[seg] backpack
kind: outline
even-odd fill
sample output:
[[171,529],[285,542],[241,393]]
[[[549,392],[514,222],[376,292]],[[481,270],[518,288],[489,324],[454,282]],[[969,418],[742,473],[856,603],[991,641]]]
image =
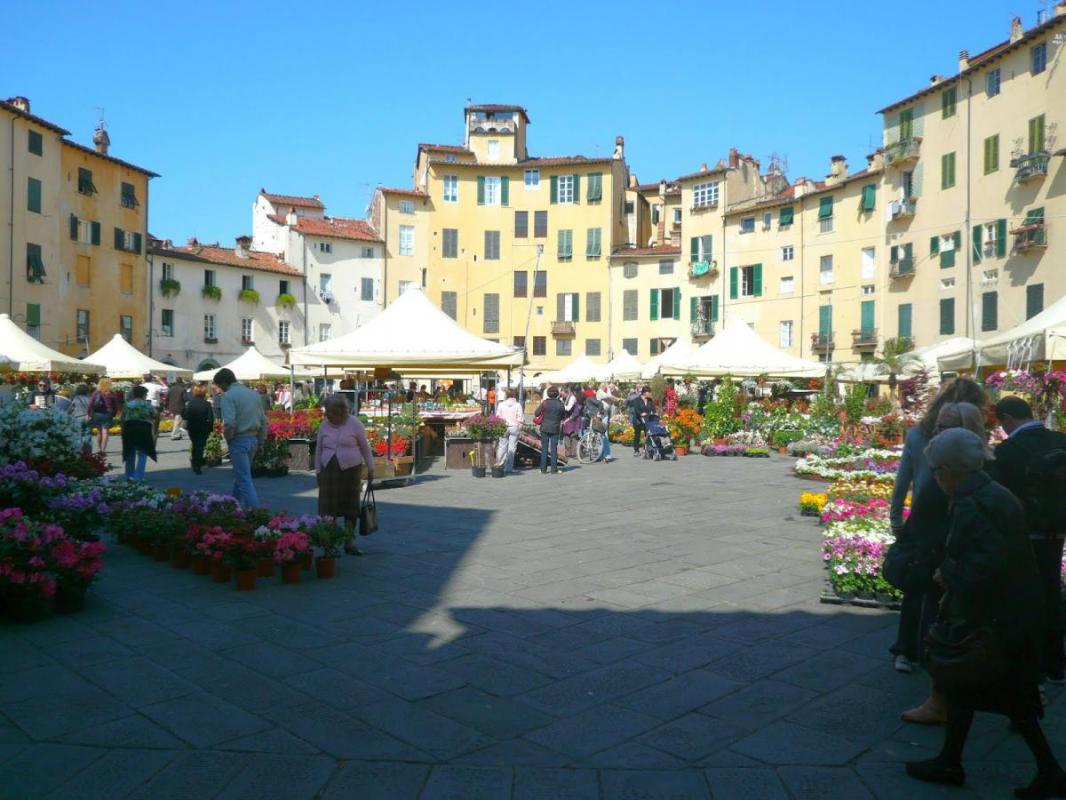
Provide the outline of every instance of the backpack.
[[1034,533],[1057,534],[1066,533],[1066,449],[1059,448],[1051,450],[1034,458],[1026,469],[1026,484],[1027,490],[1021,498],[1029,531]]
[[92,411],[94,413],[109,413],[106,401],[103,394],[97,391],[94,396]]

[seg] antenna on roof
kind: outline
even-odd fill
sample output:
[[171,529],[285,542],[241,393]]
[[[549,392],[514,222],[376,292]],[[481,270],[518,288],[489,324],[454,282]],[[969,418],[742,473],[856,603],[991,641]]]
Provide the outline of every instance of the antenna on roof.
[[105,107],[96,107],[98,118],[98,127],[103,128],[105,125]]

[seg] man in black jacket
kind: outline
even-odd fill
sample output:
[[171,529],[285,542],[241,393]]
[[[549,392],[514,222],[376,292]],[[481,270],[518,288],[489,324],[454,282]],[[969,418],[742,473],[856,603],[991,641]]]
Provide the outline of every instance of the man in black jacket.
[[1061,605],[1061,577],[1064,531],[1046,519],[1036,519],[1036,509],[1054,498],[1040,497],[1049,491],[1039,473],[1041,460],[1053,451],[1066,450],[1066,434],[1047,429],[1040,421],[1034,420],[1030,404],[1018,397],[1013,396],[1000,399],[995,408],[997,418],[1009,438],[996,447],[993,477],[1020,500],[1025,510],[1026,524],[1040,574],[1044,611],[1042,646],[1044,671],[1047,679],[1055,683],[1063,683],[1066,654],[1064,650]]

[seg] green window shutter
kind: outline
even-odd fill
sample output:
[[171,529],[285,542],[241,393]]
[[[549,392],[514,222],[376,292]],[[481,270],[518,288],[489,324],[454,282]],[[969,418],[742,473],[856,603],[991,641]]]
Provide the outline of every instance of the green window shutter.
[[939,333],[942,335],[953,335],[955,331],[955,324],[954,320],[955,312],[955,303],[954,298],[944,298],[940,300],[940,316]]
[[699,261],[699,252],[700,238],[696,236],[690,237],[690,260],[693,264]]
[[650,318],[653,322],[659,319],[659,290],[653,288],[650,292]]
[[905,141],[910,140],[913,136],[913,127],[914,109],[907,109],[900,112],[899,119],[899,135],[900,141]]
[[986,332],[995,330],[998,326],[998,296],[996,291],[982,293],[982,331]]
[[762,293],[762,264],[753,265],[753,296],[759,297]]
[[27,304],[27,309],[26,320],[28,326],[38,327],[41,323],[40,304]]
[[913,243],[907,243],[902,245],[903,249],[902,255],[903,259],[911,262],[913,267]]
[[602,173],[590,173],[588,177],[587,200],[591,202],[602,200]]
[[861,330],[864,335],[870,335],[874,329],[875,307],[875,301],[861,301]]
[[41,181],[29,177],[27,191],[28,191],[27,202],[27,207],[30,212],[41,213],[42,208],[41,203]]
[[94,220],[91,224],[91,243],[94,245],[99,245],[101,240],[101,224]]
[[1029,120],[1028,127],[1028,152],[1031,154],[1041,152],[1044,148],[1044,126],[1045,119],[1044,114]]
[[673,320],[680,320],[681,294],[680,288],[676,287],[673,290]]
[[738,267],[730,267],[730,299],[736,299],[738,295]]
[[890,249],[890,264],[896,264],[899,260],[898,253],[899,247],[893,244]]
[[134,237],[133,250],[136,254],[141,254],[142,250],[142,233],[137,232],[132,236]]
[[580,179],[580,175],[574,173],[573,178],[573,202],[577,205],[580,201],[580,187],[581,183]]
[[572,305],[573,321],[577,322],[580,321],[580,293],[572,293]]
[[939,255],[940,267],[943,268],[950,268],[955,266],[956,262],[955,258],[957,247],[951,250],[942,250]]
[[703,245],[703,252],[704,260],[709,262],[713,260],[713,235],[708,234],[701,237]]
[[779,225],[784,226],[793,224],[794,214],[794,208],[791,206],[787,206],[780,209],[779,214]]
[[692,296],[690,299],[690,322],[696,322],[698,315],[698,304],[699,302],[697,296]]
[[832,332],[832,305],[823,305],[819,307],[819,334],[822,336],[829,336]]
[[875,209],[876,189],[876,184],[868,184],[863,187],[862,192],[862,210],[867,211],[871,211]]
[[477,176],[477,205],[484,205],[485,201],[485,176]]
[[930,256],[934,256],[938,255],[939,251],[939,245],[940,237],[935,235],[930,238]]
[[556,204],[558,200],[558,177],[554,175],[550,177],[550,204]]
[[116,227],[114,230],[114,248],[117,250],[124,250],[124,233],[122,229]]
[[912,338],[912,304],[901,304],[898,308],[898,337],[903,338]]
[[501,179],[501,203],[504,207],[509,205],[509,177],[504,175]]
[[833,198],[831,197],[824,197],[820,199],[819,208],[819,220],[833,217]]
[[998,219],[996,222],[996,257],[1005,257],[1007,244],[1007,219]]
[[556,321],[562,321],[565,319],[565,301],[566,295],[562,293],[557,293],[557,310]]
[[711,299],[711,319],[713,322],[717,322],[719,318],[719,297],[715,294]]
[[972,258],[974,264],[981,264],[982,252],[983,239],[982,237],[983,225],[979,223],[973,226],[972,231]]
[[70,236],[71,240],[77,240],[78,234],[78,218],[74,214],[70,214],[70,219],[69,225],[70,231]]

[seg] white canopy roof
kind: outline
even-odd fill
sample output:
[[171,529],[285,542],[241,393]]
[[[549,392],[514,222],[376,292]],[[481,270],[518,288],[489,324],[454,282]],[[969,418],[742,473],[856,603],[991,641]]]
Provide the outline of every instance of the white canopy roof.
[[[206,370],[195,373],[194,377],[195,381],[211,381],[219,369],[227,368],[233,371],[238,381],[255,381],[273,379],[286,379],[290,377],[290,369],[284,365],[276,363],[265,357],[253,344],[242,355],[221,367]],[[297,375],[303,376],[307,374],[307,370],[297,370]]]
[[581,355],[570,363],[558,370],[539,374],[535,379],[536,384],[546,383],[550,384],[580,382],[594,380],[598,381],[606,379],[606,369],[607,365],[594,363],[587,355]]
[[96,364],[83,361],[49,348],[29,335],[11,320],[8,314],[4,313],[0,315],[0,355],[8,360],[12,369],[25,372],[73,372],[85,374],[100,374],[104,369]]
[[669,347],[644,364],[641,377],[649,379],[658,374],[664,362],[681,360],[690,357],[696,352],[696,348],[686,341],[679,338]]
[[605,368],[607,377],[618,380],[635,380],[641,377],[643,366],[640,361],[626,350],[622,350],[621,352],[608,362]]
[[692,355],[663,361],[661,367],[664,371],[681,372],[690,372],[698,376],[756,376],[764,374],[771,376],[790,377],[820,377],[826,374],[826,365],[796,357],[774,347],[758,336],[744,320],[737,318],[728,322],[720,333],[701,347]]
[[[1063,297],[1035,316],[1004,332],[976,342],[979,364],[984,365],[1003,365],[1010,369],[1021,368],[1033,361],[1052,361],[1066,359],[1066,297]],[[945,369],[965,369],[973,366],[971,350],[940,358],[940,368]]]
[[489,369],[501,366],[518,366],[523,360],[522,350],[483,339],[467,331],[448,315],[431,303],[420,289],[412,289],[403,293],[379,315],[350,333],[327,341],[291,350],[290,355],[291,363],[312,366],[389,367],[400,371],[422,369]]
[[149,373],[157,375],[171,373],[184,376],[192,375],[191,370],[181,368],[158,361],[140,352],[125,340],[121,334],[115,334],[111,341],[87,357],[85,361],[100,365],[105,368],[108,377],[118,379],[139,378]]

